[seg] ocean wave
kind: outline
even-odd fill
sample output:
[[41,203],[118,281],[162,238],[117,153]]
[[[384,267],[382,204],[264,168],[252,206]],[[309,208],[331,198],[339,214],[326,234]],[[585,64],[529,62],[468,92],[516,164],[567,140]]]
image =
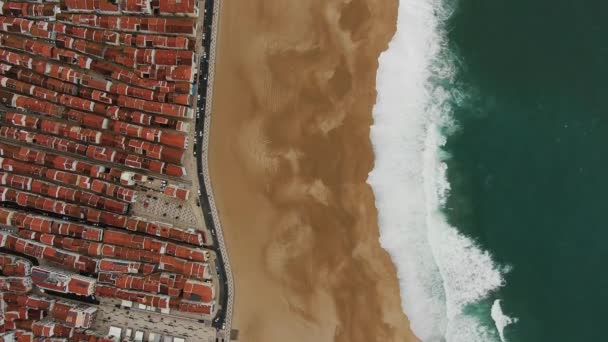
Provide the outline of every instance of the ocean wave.
[[477,316],[465,313],[465,308],[487,299],[496,290],[504,285],[504,269],[496,264],[488,252],[484,251],[474,242],[449,225],[442,211],[450,189],[447,179],[447,166],[442,148],[446,141],[445,134],[456,128],[451,113],[452,104],[466,96],[450,86],[456,73],[454,59],[445,45],[443,22],[450,16],[450,7],[440,0],[401,0],[399,6],[397,31],[386,52],[381,55],[377,78],[378,98],[373,111],[374,123],[371,128],[371,138],[375,154],[375,166],[368,178],[376,196],[382,245],[390,254],[397,267],[403,306],[415,334],[424,341],[474,342],[479,341],[487,342],[499,339],[498,331],[485,323]]
[[506,315],[503,312],[500,299],[496,299],[493,303],[491,310],[491,316],[495,323],[501,341],[505,342],[504,332],[504,328],[509,325],[517,322],[519,318],[513,318]]

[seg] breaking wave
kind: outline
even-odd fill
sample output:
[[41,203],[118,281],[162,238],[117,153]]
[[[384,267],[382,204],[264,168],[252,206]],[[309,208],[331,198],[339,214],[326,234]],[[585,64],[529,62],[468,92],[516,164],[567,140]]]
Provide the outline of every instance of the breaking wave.
[[512,318],[504,314],[502,310],[501,303],[501,299],[496,299],[493,304],[491,310],[491,316],[495,323],[501,341],[505,342],[504,333],[504,328],[509,325],[517,322],[519,320],[516,318]]
[[446,141],[445,135],[455,128],[451,113],[452,104],[464,99],[465,95],[451,88],[456,68],[445,42],[443,24],[450,14],[451,8],[442,0],[400,0],[397,31],[386,52],[381,55],[377,78],[378,99],[373,111],[374,122],[370,132],[375,154],[375,166],[368,178],[376,196],[382,245],[390,254],[397,267],[402,297],[402,305],[411,323],[412,330],[422,341],[483,342],[498,340],[498,330],[486,322],[491,318],[488,306],[486,318],[464,312],[467,307],[489,299],[493,292],[504,285],[504,269],[494,263],[490,255],[448,223],[442,211],[450,188],[446,175],[447,167],[442,147]]

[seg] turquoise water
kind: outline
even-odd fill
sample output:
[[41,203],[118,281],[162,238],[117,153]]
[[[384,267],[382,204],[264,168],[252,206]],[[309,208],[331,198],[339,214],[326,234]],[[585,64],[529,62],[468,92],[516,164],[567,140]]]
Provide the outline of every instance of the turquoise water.
[[518,317],[520,321],[504,329],[507,341],[605,341],[604,325],[608,314],[608,223],[608,81],[608,1],[525,0],[461,0],[446,25],[449,48],[458,58],[457,88],[467,94],[464,101],[453,105],[453,116],[461,129],[450,135],[444,148],[451,156],[447,163],[451,192],[445,209],[450,223],[490,252],[499,264],[514,266],[505,276],[506,285],[491,296],[503,300],[502,307],[506,314]]

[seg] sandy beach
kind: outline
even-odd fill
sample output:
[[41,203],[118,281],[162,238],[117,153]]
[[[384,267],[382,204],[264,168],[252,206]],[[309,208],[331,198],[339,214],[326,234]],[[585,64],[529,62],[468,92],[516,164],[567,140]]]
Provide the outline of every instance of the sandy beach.
[[401,308],[395,268],[388,254],[380,247],[374,196],[366,181],[374,160],[369,135],[372,107],[375,102],[375,77],[379,54],[385,49],[394,32],[397,10],[397,0],[314,0],[308,1],[250,0],[246,1],[223,1],[219,34],[210,143],[211,178],[235,278],[235,315],[232,328],[239,330],[239,340],[246,342],[325,342],[417,341]]

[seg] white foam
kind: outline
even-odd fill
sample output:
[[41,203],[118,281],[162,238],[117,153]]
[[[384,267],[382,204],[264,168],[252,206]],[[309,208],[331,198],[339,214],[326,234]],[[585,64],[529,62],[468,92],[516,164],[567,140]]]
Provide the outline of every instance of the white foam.
[[478,319],[463,313],[464,307],[486,298],[503,283],[502,271],[493,263],[491,256],[448,224],[440,211],[450,190],[446,176],[447,166],[441,158],[445,138],[440,132],[453,124],[448,101],[459,95],[442,88],[439,84],[448,84],[454,74],[454,67],[444,47],[442,21],[448,16],[441,0],[400,0],[397,31],[386,52],[381,55],[377,78],[378,99],[373,111],[374,123],[370,132],[375,154],[375,166],[368,178],[376,196],[382,245],[390,254],[397,267],[400,283],[403,307],[410,320],[413,331],[422,341],[487,342],[497,339],[496,332],[485,328]]
[[503,313],[501,304],[501,300],[496,299],[493,304],[491,310],[491,316],[494,321],[499,334],[500,340],[503,342],[505,342],[504,333],[504,328],[509,325],[517,322],[519,320],[516,318],[512,318],[508,316]]

